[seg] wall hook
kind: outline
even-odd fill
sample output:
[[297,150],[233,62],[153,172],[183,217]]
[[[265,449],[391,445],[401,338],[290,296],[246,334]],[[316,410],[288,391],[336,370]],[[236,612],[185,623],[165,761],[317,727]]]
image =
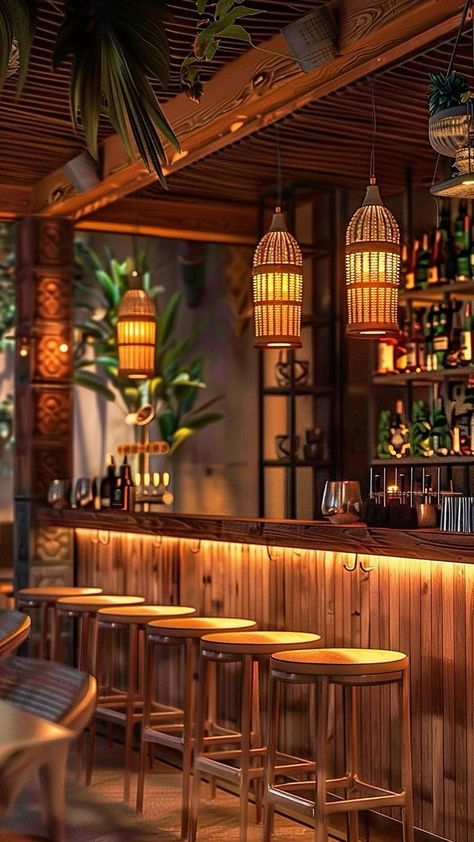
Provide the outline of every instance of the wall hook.
[[152,546],[155,548],[160,549],[162,545],[163,541],[163,535],[158,535],[160,536],[153,536],[152,541]]
[[359,563],[360,570],[364,573],[368,574],[376,568],[373,566],[366,566],[362,560]]
[[196,554],[200,553],[201,545],[201,539],[198,539],[197,541],[193,543],[193,545],[189,548],[191,553]]
[[356,554],[355,557],[354,562],[352,565],[348,564],[345,562],[343,564],[343,568],[347,571],[351,573],[355,572],[358,566],[358,554]]
[[110,543],[110,532],[106,530],[95,530],[95,538],[91,536],[94,534],[92,532],[89,539],[91,544],[95,545],[99,545],[106,546]]

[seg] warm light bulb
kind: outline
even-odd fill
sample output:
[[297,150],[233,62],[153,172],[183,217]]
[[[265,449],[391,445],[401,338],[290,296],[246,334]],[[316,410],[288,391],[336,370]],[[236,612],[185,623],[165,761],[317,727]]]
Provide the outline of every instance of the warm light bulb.
[[67,343],[61,343],[59,347],[60,352],[65,353],[67,353],[69,349],[69,347]]
[[28,349],[24,347],[20,349],[19,354],[22,357],[27,357],[28,355]]
[[168,472],[164,472],[163,475],[163,484],[166,488],[169,486],[170,482],[170,475]]
[[160,482],[160,475],[158,472],[154,472],[153,475],[153,483],[154,487],[155,487],[159,486]]

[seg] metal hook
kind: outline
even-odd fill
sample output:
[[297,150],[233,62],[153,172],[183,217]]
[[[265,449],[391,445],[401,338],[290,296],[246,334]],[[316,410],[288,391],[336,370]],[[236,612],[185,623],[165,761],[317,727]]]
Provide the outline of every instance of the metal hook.
[[366,574],[368,574],[376,568],[373,566],[367,566],[362,562],[364,561],[359,561],[359,567],[362,572]]
[[[190,546],[190,552],[194,554],[198,554],[200,552],[201,546],[201,539],[199,539],[195,542],[193,546]],[[197,547],[196,545],[197,542]]]
[[272,555],[272,549],[270,545],[266,545],[266,549],[268,558],[270,562],[276,562],[278,559]]
[[296,550],[293,550],[292,555],[292,561],[301,558],[302,554],[302,553]]
[[350,565],[345,562],[343,564],[343,568],[347,571],[351,573],[355,572],[358,566],[358,554],[355,555],[354,564]]
[[[152,542],[152,546],[155,548],[160,549],[162,545],[163,541],[163,535],[158,535],[160,536],[153,536]],[[158,542],[157,538],[159,538]]]
[[110,542],[110,532],[106,530],[95,530],[96,539],[94,539],[91,534],[90,539],[90,543],[94,545],[98,545],[107,546]]

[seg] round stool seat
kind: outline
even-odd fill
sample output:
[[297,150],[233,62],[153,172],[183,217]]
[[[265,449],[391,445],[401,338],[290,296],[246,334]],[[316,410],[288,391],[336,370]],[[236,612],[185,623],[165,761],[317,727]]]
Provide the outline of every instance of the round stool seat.
[[101,594],[84,598],[80,596],[73,596],[59,599],[57,603],[57,608],[60,612],[87,613],[96,613],[99,609],[111,606],[116,607],[128,605],[137,605],[145,602],[144,597],[134,596],[115,595]]
[[149,638],[158,637],[166,635],[178,638],[199,638],[211,631],[228,632],[235,630],[255,629],[256,625],[255,621],[246,619],[223,617],[225,618],[205,617],[196,617],[194,616],[181,619],[158,620],[154,620],[148,623],[147,628],[147,633]]
[[408,657],[405,653],[389,650],[346,648],[331,648],[297,651],[282,651],[272,657],[272,668],[283,672],[308,675],[344,676],[386,674],[403,670],[408,666]]
[[291,648],[297,649],[313,647],[321,639],[320,635],[300,632],[272,631],[249,631],[245,632],[233,632],[222,634],[212,634],[202,637],[203,644],[206,650],[220,653],[241,655],[248,654],[259,654],[268,655]]
[[98,615],[99,622],[115,623],[124,625],[129,624],[134,624],[145,625],[153,619],[172,617],[188,616],[195,613],[195,608],[184,606],[156,605],[142,605],[137,606],[111,607],[106,607],[99,610]]
[[39,603],[47,601],[52,604],[57,602],[61,598],[77,597],[81,598],[101,594],[103,589],[99,588],[85,587],[50,586],[48,587],[35,587],[20,589],[17,593],[17,597],[21,602],[26,601],[30,603]]
[[0,582],[0,594],[5,594],[7,595],[12,593],[13,591],[13,582]]

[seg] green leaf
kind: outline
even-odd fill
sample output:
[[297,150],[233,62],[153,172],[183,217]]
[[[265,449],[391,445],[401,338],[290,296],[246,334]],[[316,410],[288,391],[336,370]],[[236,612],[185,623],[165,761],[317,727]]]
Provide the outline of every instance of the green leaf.
[[161,348],[166,344],[175,326],[182,298],[181,292],[175,292],[171,298],[161,318],[158,323],[158,343]]
[[218,402],[219,402],[225,398],[224,393],[213,398],[204,404],[194,410],[190,414],[188,417],[190,419],[194,416],[208,410],[209,409]]
[[219,38],[228,38],[243,41],[251,44],[251,39],[249,34],[242,26],[235,24],[231,24],[222,31],[220,33]]
[[115,394],[104,382],[99,376],[92,372],[80,371],[75,371],[74,376],[74,383],[79,386],[86,388],[102,396],[109,401],[115,401]]
[[161,433],[162,438],[166,441],[171,442],[176,429],[176,420],[174,415],[172,411],[168,410],[160,414],[158,421]]

